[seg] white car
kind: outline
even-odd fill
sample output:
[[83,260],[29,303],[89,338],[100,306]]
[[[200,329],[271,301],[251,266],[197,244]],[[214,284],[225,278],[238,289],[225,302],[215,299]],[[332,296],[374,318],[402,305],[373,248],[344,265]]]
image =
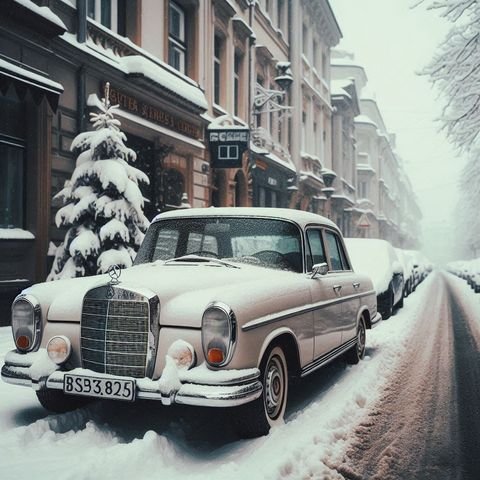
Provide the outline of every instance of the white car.
[[114,268],[106,275],[38,284],[24,291],[13,303],[12,326],[16,349],[6,355],[1,375],[4,381],[34,388],[42,405],[53,412],[74,408],[84,399],[99,398],[132,401],[139,399],[158,400],[167,406],[173,403],[211,407],[237,407],[231,412],[238,432],[243,437],[262,435],[283,419],[291,377],[304,377],[343,354],[350,363],[357,363],[365,354],[366,330],[382,319],[376,310],[376,298],[372,283],[367,276],[353,272],[340,232],[334,223],[318,215],[289,209],[209,208],[170,212],[159,215],[150,226],[133,267],[122,271]]

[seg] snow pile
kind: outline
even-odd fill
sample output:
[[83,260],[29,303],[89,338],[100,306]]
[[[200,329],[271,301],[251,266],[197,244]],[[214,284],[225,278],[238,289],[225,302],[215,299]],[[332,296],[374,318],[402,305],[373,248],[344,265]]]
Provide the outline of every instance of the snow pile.
[[204,109],[208,109],[208,104],[203,93],[198,87],[180,79],[176,73],[171,72],[166,68],[155,63],[151,60],[140,55],[131,55],[122,57],[119,61],[125,71],[130,74],[141,75],[146,77],[161,85],[192,103]]
[[0,228],[0,239],[24,239],[28,240],[36,238],[35,237],[31,232],[18,228]]
[[43,348],[40,348],[37,353],[31,354],[36,356],[32,364],[29,368],[29,372],[33,379],[38,379],[48,376],[60,367],[52,361],[48,355],[47,350]]
[[169,395],[173,392],[177,392],[181,387],[181,383],[179,377],[177,366],[173,358],[166,354],[166,364],[158,383],[160,391],[165,395]]
[[66,204],[57,212],[55,220],[58,227],[68,227],[64,242],[57,248],[53,265],[47,280],[54,280],[105,273],[111,265],[117,264],[123,267],[131,266],[149,223],[143,213],[144,200],[139,187],[139,182],[149,183],[148,176],[128,163],[136,161],[136,153],[125,145],[126,137],[120,129],[120,122],[113,117],[116,106],[111,106],[105,98],[98,114],[91,114],[91,120],[95,130],[81,133],[73,140],[71,148],[77,155],[76,167],[71,178],[55,198],[62,198]]
[[33,1],[29,0],[13,0],[17,3],[30,10],[41,17],[46,19],[60,27],[66,31],[67,28],[61,19],[55,14],[47,7],[43,6],[43,7],[36,5]]

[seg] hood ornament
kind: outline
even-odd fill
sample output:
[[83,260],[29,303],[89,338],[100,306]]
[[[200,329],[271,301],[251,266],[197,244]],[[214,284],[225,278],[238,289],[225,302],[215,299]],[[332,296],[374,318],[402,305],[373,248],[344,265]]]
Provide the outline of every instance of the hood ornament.
[[115,264],[110,266],[107,272],[110,276],[110,280],[109,284],[112,285],[116,285],[120,283],[119,279],[121,275],[121,269],[119,265]]

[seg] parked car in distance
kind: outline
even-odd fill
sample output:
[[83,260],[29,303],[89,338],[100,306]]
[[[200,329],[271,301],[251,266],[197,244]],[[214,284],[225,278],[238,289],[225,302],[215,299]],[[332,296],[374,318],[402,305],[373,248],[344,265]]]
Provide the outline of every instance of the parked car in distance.
[[399,248],[395,248],[395,252],[403,268],[404,284],[404,297],[408,297],[413,291],[414,277],[414,266],[412,257],[404,250]]
[[6,355],[1,377],[7,382],[33,387],[42,405],[50,411],[65,411],[75,407],[84,399],[95,398],[133,401],[139,399],[157,400],[166,405],[177,404],[211,407],[232,407],[232,417],[239,435],[249,437],[266,434],[272,426],[282,421],[292,377],[304,377],[343,354],[352,365],[359,362],[365,354],[366,329],[373,327],[381,318],[376,309],[376,297],[372,282],[366,275],[353,271],[340,231],[334,223],[318,215],[289,209],[227,208],[207,208],[162,213],[152,222],[132,267],[123,271],[113,268],[105,275],[38,284],[24,291],[14,300],[12,326],[16,349]]
[[355,271],[364,273],[372,279],[377,295],[377,307],[383,319],[387,319],[393,314],[396,309],[403,307],[403,291],[404,287],[403,268],[392,245],[387,241],[378,239],[346,238],[345,241]]
[[447,266],[447,270],[451,273],[467,281],[467,282],[476,293],[480,293],[480,258],[474,258],[476,259],[465,260],[450,262]]

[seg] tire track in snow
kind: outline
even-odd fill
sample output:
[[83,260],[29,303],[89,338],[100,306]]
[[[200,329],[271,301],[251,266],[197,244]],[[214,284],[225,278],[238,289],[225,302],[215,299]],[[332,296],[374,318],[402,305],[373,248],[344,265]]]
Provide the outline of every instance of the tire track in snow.
[[398,369],[390,384],[386,386],[383,397],[356,431],[356,436],[343,465],[337,469],[347,479],[380,479],[384,480],[411,479],[434,480],[451,479],[473,480],[480,478],[480,447],[479,443],[480,427],[480,388],[478,381],[480,374],[478,347],[468,326],[468,317],[462,309],[462,291],[452,291],[450,278],[446,281],[445,275],[436,275],[435,295],[425,306],[417,325],[418,331],[412,337],[412,343],[407,356]]

